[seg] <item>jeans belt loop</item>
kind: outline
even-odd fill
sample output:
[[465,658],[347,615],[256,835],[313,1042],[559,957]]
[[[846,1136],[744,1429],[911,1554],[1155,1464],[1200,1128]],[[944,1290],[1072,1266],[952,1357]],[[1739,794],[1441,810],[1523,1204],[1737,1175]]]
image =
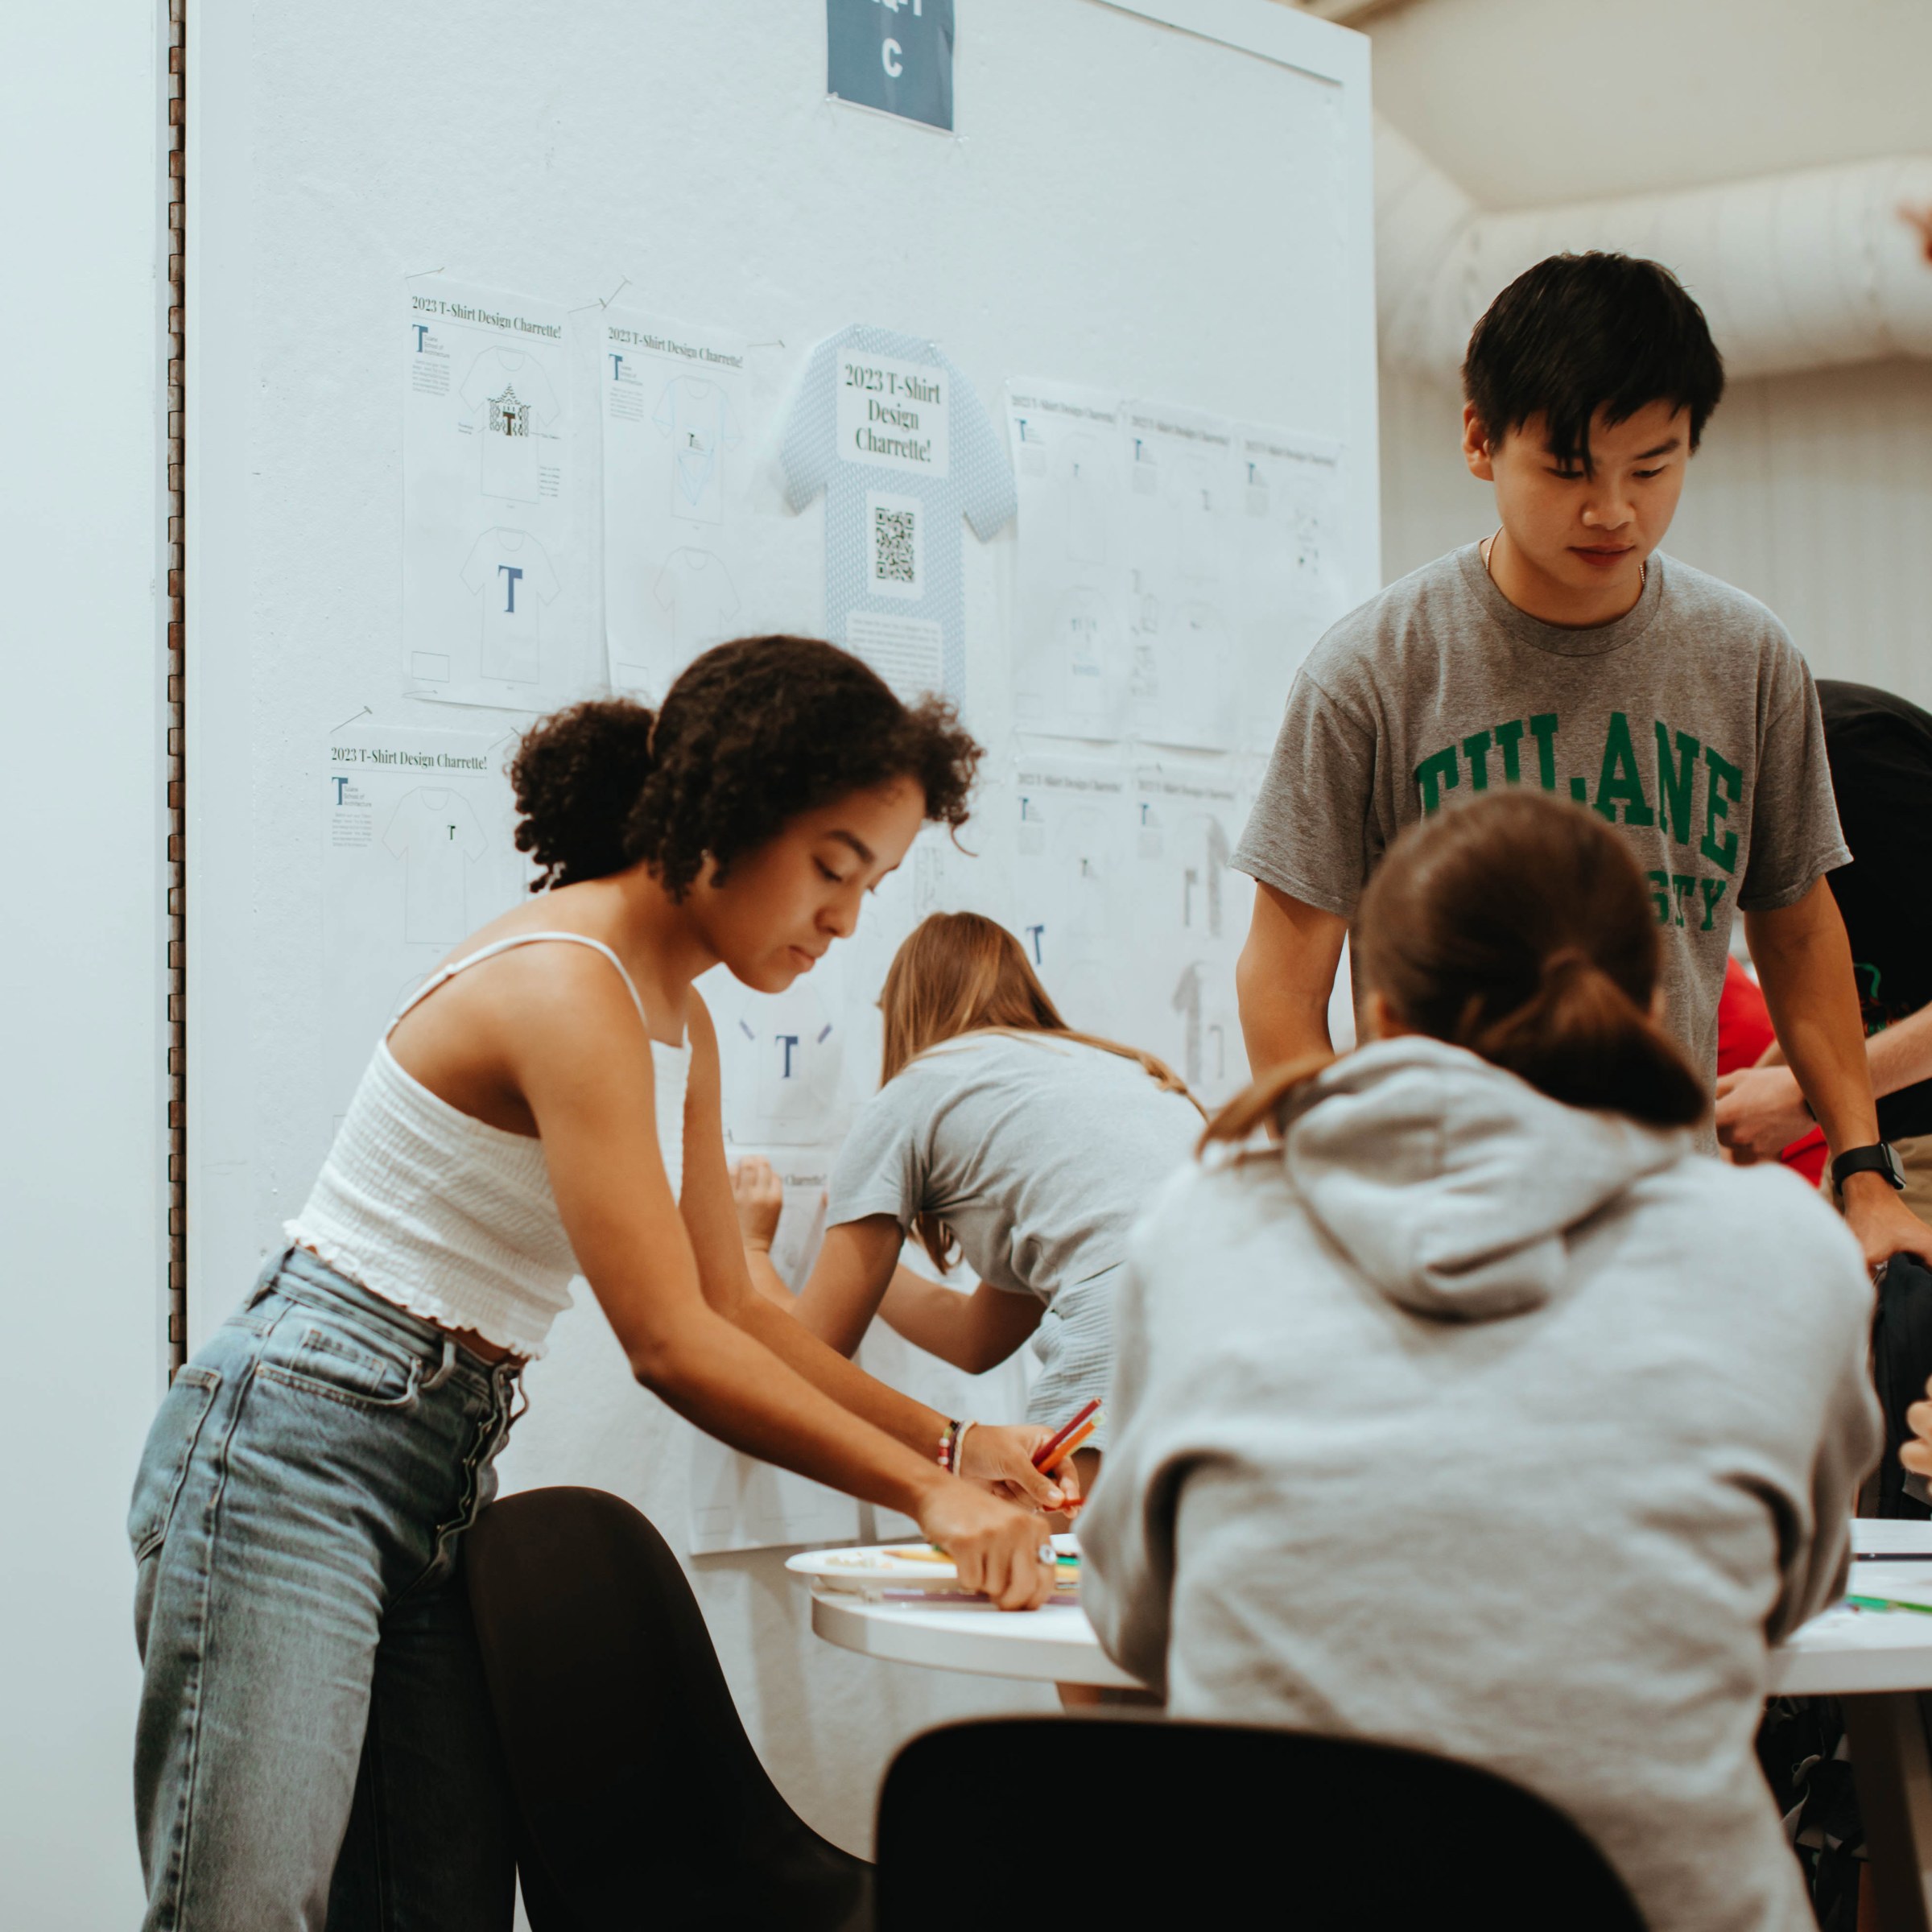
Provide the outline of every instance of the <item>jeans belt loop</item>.
[[419,1393],[430,1393],[438,1389],[446,1383],[454,1372],[457,1360],[457,1345],[452,1339],[445,1338],[443,1342],[440,1363],[434,1373],[419,1384]]

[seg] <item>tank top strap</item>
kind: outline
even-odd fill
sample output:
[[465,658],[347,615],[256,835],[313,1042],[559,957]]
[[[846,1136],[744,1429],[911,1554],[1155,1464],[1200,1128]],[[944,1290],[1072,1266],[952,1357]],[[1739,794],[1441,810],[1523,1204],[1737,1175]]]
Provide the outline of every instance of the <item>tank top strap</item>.
[[630,997],[648,1039],[651,1038],[648,1017],[634,982],[617,953],[605,943],[586,935],[562,931],[540,931],[511,935],[490,943],[440,969],[415,989],[396,1011],[385,1030],[385,1038],[413,1008],[458,974],[483,960],[521,946],[546,942],[567,943],[588,947],[602,955],[617,972]]

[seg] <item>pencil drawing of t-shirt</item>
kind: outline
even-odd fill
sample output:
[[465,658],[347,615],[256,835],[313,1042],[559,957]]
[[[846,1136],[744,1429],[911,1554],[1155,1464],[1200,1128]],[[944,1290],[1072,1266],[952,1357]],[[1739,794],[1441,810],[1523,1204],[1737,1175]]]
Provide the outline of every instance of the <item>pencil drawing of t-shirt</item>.
[[485,496],[534,502],[539,496],[539,435],[555,428],[561,409],[554,388],[534,354],[492,348],[479,355],[464,381],[459,394],[471,412],[473,431],[481,443],[481,489]]
[[[800,511],[822,489],[826,493],[826,635],[842,645],[850,641],[849,619],[861,614],[937,627],[942,682],[950,696],[963,696],[965,675],[961,516],[984,542],[993,537],[1018,512],[1015,481],[1002,443],[970,382],[929,341],[867,325],[855,325],[819,344],[813,352],[785,430],[781,453],[790,507]],[[842,433],[839,405],[842,386],[850,399],[867,357],[919,365],[918,390],[861,396],[863,422]],[[931,471],[921,469],[922,451],[933,459]]]
[[1190,578],[1209,579],[1218,574],[1216,517],[1220,509],[1216,473],[1202,457],[1183,456],[1170,467],[1168,481],[1168,496],[1174,508],[1178,530],[1177,560],[1181,574]]
[[686,546],[670,553],[653,584],[653,597],[671,618],[674,643],[687,657],[724,639],[730,617],[740,609],[740,601],[724,565],[714,554]]
[[513,529],[494,526],[477,538],[460,573],[464,587],[481,601],[481,629],[479,671],[483,678],[535,683],[541,675],[542,608],[556,597],[561,587],[547,555],[535,536]]
[[1075,562],[1104,563],[1107,556],[1107,499],[1115,483],[1119,465],[1118,447],[1082,432],[1064,438],[1056,451],[1056,473],[1066,495],[1068,555]]
[[482,859],[489,848],[488,840],[469,803],[455,789],[425,786],[410,791],[398,803],[382,834],[383,847],[405,863],[405,939],[407,943],[452,943],[470,930],[467,909],[468,865]]
[[1543,624],[1504,598],[1472,543],[1393,584],[1327,631],[1298,674],[1264,782],[1232,862],[1263,883],[1329,912],[1352,916],[1364,883],[1402,828],[1492,787],[1522,784],[1588,807],[1620,832],[1647,879],[1662,944],[1666,1020],[1706,1080],[1715,1081],[1718,1009],[1734,914],[1793,906],[1824,874],[1849,862],[1835,810],[1817,696],[1806,663],[1773,613],[1743,592],[1658,553],[1635,607],[1612,623],[1578,630]]
[[721,519],[723,451],[740,441],[740,430],[723,386],[695,377],[677,377],[667,384],[653,416],[654,425],[670,440],[671,449],[671,505],[672,515],[690,521],[716,523]]

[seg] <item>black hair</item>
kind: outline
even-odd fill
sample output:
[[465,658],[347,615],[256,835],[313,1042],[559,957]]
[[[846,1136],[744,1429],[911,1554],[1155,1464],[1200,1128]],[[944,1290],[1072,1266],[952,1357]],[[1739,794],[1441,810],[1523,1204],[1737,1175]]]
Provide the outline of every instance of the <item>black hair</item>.
[[1464,394],[1493,444],[1499,444],[1536,414],[1545,417],[1549,450],[1563,464],[1590,472],[1589,428],[1599,409],[1614,424],[1660,401],[1688,411],[1693,452],[1724,391],[1724,367],[1702,311],[1668,269],[1654,262],[1612,253],[1552,255],[1520,275],[1496,298],[1472,332],[1462,372]]
[[721,881],[733,861],[768,842],[790,819],[854,792],[909,777],[922,788],[927,819],[961,825],[981,750],[946,701],[929,695],[909,707],[863,662],[823,641],[778,634],[742,639],[704,652],[675,680],[658,712],[623,697],[584,702],[541,720],[522,737],[510,769],[520,817],[515,841],[542,869],[532,891],[606,876],[645,861],[675,898],[680,898],[709,857]]

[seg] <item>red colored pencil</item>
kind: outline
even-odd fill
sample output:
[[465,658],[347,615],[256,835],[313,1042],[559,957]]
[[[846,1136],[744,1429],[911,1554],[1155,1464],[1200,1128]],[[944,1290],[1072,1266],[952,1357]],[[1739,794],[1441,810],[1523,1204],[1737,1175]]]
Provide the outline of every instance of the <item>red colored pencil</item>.
[[1046,1469],[1062,1459],[1064,1447],[1069,1439],[1100,1407],[1099,1398],[1088,1401],[1069,1421],[1033,1452],[1031,1459],[1036,1468]]
[[1054,1467],[1062,1466],[1096,1430],[1099,1419],[1096,1415],[1066,1439],[1055,1454]]

